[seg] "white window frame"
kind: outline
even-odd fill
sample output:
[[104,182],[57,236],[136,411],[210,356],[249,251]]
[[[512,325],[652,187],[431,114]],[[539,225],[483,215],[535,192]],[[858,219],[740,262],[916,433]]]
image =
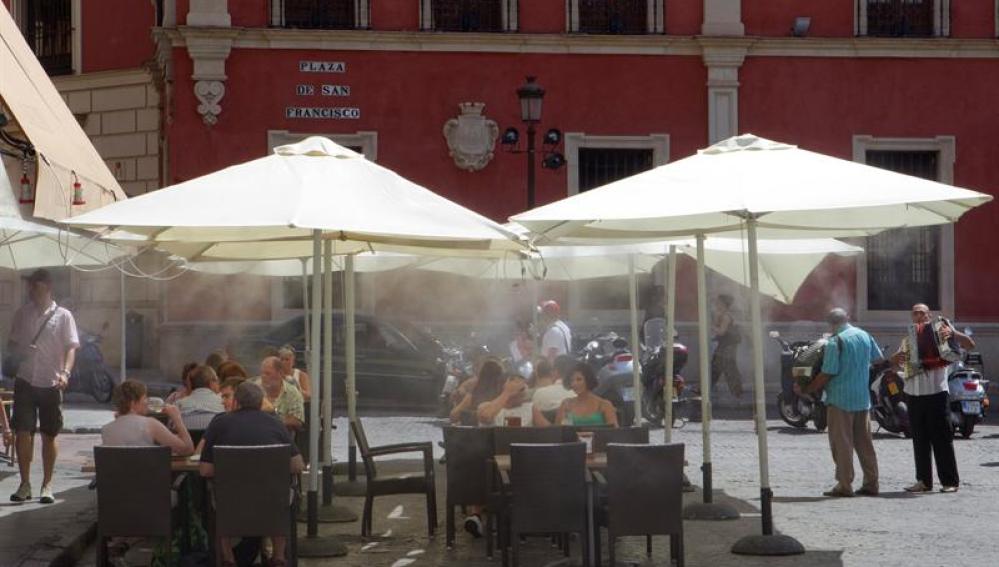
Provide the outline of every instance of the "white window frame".
[[571,196],[579,193],[579,161],[578,154],[580,148],[644,149],[653,149],[653,167],[668,164],[670,150],[670,135],[663,133],[655,133],[647,135],[621,136],[590,135],[580,132],[565,133],[565,153],[567,160],[567,195]]
[[[938,181],[952,185],[954,177],[954,165],[956,158],[956,137],[943,135],[930,138],[884,138],[867,135],[854,135],[853,140],[853,161],[866,164],[866,151],[871,150],[896,151],[938,151]],[[955,312],[955,257],[954,252],[955,240],[953,223],[940,226],[939,290],[940,296],[938,300],[943,313],[953,317]],[[899,311],[891,310],[874,310],[868,309],[867,261],[865,255],[857,258],[857,282],[856,295],[858,320],[866,322],[906,322],[911,319],[908,309]]]
[[[72,74],[77,75],[82,74],[82,0],[70,0],[71,7],[72,47]],[[19,30],[24,33],[23,25],[25,4],[28,0],[11,0],[10,9],[10,13],[14,19]]]
[[[664,16],[665,0],[647,0],[647,23],[646,32],[650,34],[660,34],[665,33],[664,21]],[[580,28],[579,15],[579,0],[570,0],[566,5],[565,15],[566,29],[568,33],[578,33]]]
[[[370,27],[369,16],[369,8],[370,0],[353,0],[355,13],[355,29],[367,29]],[[283,3],[283,0],[271,0],[270,23],[271,27],[284,27],[285,23],[284,13],[280,8]]]
[[[501,23],[503,32],[517,32],[519,29],[519,2],[522,0],[501,0]],[[434,0],[420,0],[420,31],[434,31],[433,12],[433,4]],[[456,33],[466,33],[464,32],[453,32]]]
[[[949,37],[951,29],[950,14],[950,10],[951,0],[934,0],[933,13],[934,11],[934,24],[933,37]],[[858,36],[868,36],[867,12],[868,0],[854,0],[858,5],[858,9],[854,10],[855,18],[855,31]],[[997,31],[999,31],[999,19],[997,19]]]

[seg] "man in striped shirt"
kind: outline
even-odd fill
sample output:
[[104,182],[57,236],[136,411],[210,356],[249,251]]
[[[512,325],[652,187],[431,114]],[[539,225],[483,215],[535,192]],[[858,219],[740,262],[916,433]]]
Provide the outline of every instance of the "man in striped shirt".
[[[869,425],[870,398],[868,390],[870,364],[883,358],[880,348],[868,333],[849,324],[846,311],[836,307],[825,317],[833,334],[826,345],[820,374],[803,389],[795,388],[804,393],[816,392],[825,387],[829,440],[835,467],[836,486],[823,494],[832,497],[851,497],[855,495],[877,496],[879,491],[877,460]],[[855,492],[852,487],[854,477],[853,456],[856,451],[864,474],[861,488]]]
[[[919,493],[932,491],[933,458],[935,459],[942,492],[949,493],[958,491],[959,480],[948,407],[948,375],[949,363],[940,359],[939,350],[931,334],[920,333],[916,345],[910,345],[908,337],[904,339],[899,351],[891,358],[896,366],[904,366],[910,348],[917,348],[923,360],[921,368],[905,378],[904,389],[907,397],[916,471],[916,483],[904,489],[909,492]],[[962,349],[974,349],[975,343],[971,338],[945,325],[939,331],[945,340],[953,336]],[[910,311],[914,325],[925,325],[931,322],[930,308],[924,304],[915,304]]]

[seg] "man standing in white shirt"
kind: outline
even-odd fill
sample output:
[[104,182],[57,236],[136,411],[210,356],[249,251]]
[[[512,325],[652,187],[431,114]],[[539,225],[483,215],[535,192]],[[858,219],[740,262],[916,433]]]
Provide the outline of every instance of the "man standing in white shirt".
[[570,327],[560,319],[560,306],[555,300],[545,300],[540,306],[543,327],[545,331],[542,339],[542,355],[552,362],[560,355],[570,354],[572,342]]

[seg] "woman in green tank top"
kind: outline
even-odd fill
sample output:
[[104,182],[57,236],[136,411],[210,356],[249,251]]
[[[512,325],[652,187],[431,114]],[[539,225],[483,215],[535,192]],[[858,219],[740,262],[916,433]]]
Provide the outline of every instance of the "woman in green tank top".
[[608,425],[614,427],[618,426],[616,410],[610,402],[592,393],[593,389],[599,384],[596,375],[590,366],[584,363],[578,363],[573,369],[570,380],[571,389],[575,392],[576,397],[565,400],[558,410],[555,423],[571,425]]

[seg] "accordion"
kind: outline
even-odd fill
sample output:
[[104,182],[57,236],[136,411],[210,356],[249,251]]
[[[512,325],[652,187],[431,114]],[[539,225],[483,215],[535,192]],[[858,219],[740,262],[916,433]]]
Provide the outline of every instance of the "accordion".
[[910,325],[908,329],[907,344],[905,349],[906,353],[905,374],[910,377],[923,370],[944,367],[961,359],[962,354],[955,337],[952,333],[949,339],[944,339],[940,331],[945,325],[953,329],[949,320],[939,315],[935,320],[930,322]]

